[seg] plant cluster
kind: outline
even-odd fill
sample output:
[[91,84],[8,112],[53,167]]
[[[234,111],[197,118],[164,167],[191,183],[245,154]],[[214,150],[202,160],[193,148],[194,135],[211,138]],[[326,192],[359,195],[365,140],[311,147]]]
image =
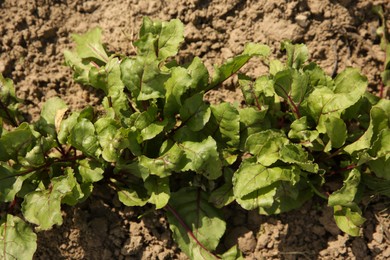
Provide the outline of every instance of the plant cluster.
[[[188,64],[178,64],[175,57],[183,40],[183,24],[178,20],[162,22],[145,18],[135,45],[137,53],[131,56],[108,53],[101,41],[101,29],[94,29],[82,35],[73,35],[76,46],[75,51],[64,51],[66,64],[73,69],[75,81],[103,91],[102,113],[89,106],[78,112],[70,112],[65,102],[58,98],[53,98],[44,103],[39,120],[24,123],[19,111],[20,105],[11,80],[0,77],[0,202],[7,205],[7,211],[1,213],[0,230],[1,259],[31,259],[36,249],[36,235],[33,230],[47,230],[62,223],[61,204],[73,205],[85,201],[91,193],[95,182],[104,182],[117,192],[119,200],[126,206],[143,206],[149,203],[165,211],[175,240],[183,251],[192,259],[236,259],[242,256],[236,246],[224,253],[215,251],[227,226],[220,209],[236,202],[245,210],[256,210],[261,214],[276,214],[297,208],[315,195],[321,196],[334,211],[334,218],[340,229],[353,236],[358,236],[364,220],[358,203],[368,191],[390,196],[390,129],[390,101],[375,96],[366,91],[367,81],[356,69],[348,68],[333,79],[314,63],[308,63],[309,54],[305,45],[282,42],[282,48],[287,53],[286,63],[268,58],[271,49],[263,44],[248,43],[242,53],[215,67],[212,76],[198,57]],[[239,73],[239,85],[244,97],[243,104],[223,102],[211,105],[204,97],[207,92],[219,86],[255,56],[262,58],[269,67],[269,73],[255,79]],[[327,182],[340,179],[340,190],[324,190]]]

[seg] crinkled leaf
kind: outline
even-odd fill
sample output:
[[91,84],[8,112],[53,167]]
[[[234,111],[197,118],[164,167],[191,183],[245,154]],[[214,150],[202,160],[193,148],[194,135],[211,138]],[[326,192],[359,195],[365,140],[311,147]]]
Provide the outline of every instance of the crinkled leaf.
[[121,132],[117,130],[119,130],[119,126],[114,119],[108,118],[101,118],[96,121],[94,125],[96,130],[98,140],[102,149],[102,155],[103,159],[109,162],[115,162],[118,158],[120,154],[119,150],[123,143]]
[[295,167],[276,167],[268,168],[262,165],[249,162],[244,162],[236,172],[233,178],[234,189],[234,194],[236,198],[243,198],[244,196],[249,194],[260,189],[265,188],[278,181],[285,181],[295,183],[299,180],[299,175],[300,171]]
[[149,198],[145,189],[139,184],[135,185],[130,186],[132,187],[120,187],[118,190],[118,197],[121,202],[125,205],[130,207],[133,206],[143,206],[148,202]]
[[[367,163],[370,168],[372,172],[374,172],[377,177],[387,180],[390,180],[390,153],[389,153],[386,155],[370,161]],[[390,185],[389,188],[390,190]]]
[[65,50],[64,52],[65,64],[73,70],[73,78],[74,78],[76,82],[88,85],[90,84],[89,73],[90,71],[93,67],[94,66],[87,61],[83,62],[81,58],[75,53]]
[[169,204],[167,214],[170,225],[169,226],[173,233],[173,237],[183,251],[190,259],[215,259],[215,256],[211,252],[215,250],[221,238],[225,231],[226,225],[225,221],[222,218],[222,212],[212,206],[208,201],[208,197],[206,193],[198,188],[193,187],[181,188],[178,192],[173,193]]
[[183,169],[187,161],[186,157],[185,152],[180,145],[175,144],[163,154],[156,158],[150,158],[143,155],[139,156],[139,165],[144,173],[144,175],[156,175],[160,177],[166,177],[170,175],[174,172],[177,172]]
[[215,207],[220,208],[221,208],[229,204],[234,201],[233,186],[232,182],[233,172],[234,171],[229,168],[225,168],[223,176],[224,176],[225,183],[213,191],[211,192],[209,200]]
[[311,160],[308,159],[308,154],[300,145],[294,144],[287,144],[283,146],[279,152],[281,161],[291,164],[295,164],[299,166],[302,170],[307,171],[313,173],[317,173],[319,169],[318,165]]
[[84,201],[89,194],[84,194],[82,187],[77,181],[76,177],[74,176],[74,172],[72,168],[68,167],[63,171],[67,173],[68,183],[69,181],[69,186],[73,189],[63,197],[61,201],[62,204],[66,204],[72,206],[76,205],[80,202]]
[[390,123],[390,101],[382,99],[376,105],[371,108],[370,113],[370,123],[368,128],[364,134],[355,142],[345,147],[344,150],[350,154],[354,153],[353,152],[369,148],[371,144],[373,137],[376,138],[381,130],[388,128]]
[[238,77],[241,90],[244,96],[246,104],[254,106],[260,111],[268,109],[270,105],[272,105],[274,101],[275,92],[274,87],[274,81],[267,76],[262,76],[257,78],[255,82],[249,77],[241,74]]
[[269,128],[270,128],[270,122],[265,118],[267,110],[260,111],[252,107],[247,107],[245,108],[239,109],[240,127],[240,149],[243,149],[247,140],[248,136],[249,136],[255,133],[263,131]]
[[98,139],[96,136],[95,129],[94,125],[91,122],[84,118],[83,118],[70,130],[70,142],[72,146],[86,154],[95,157],[100,154],[100,149]]
[[288,137],[292,139],[298,139],[303,146],[305,146],[309,147],[313,146],[312,142],[319,136],[319,134],[317,130],[311,130],[311,127],[308,121],[306,116],[304,116],[294,121],[290,126],[290,130],[288,133]]
[[199,93],[185,100],[184,104],[180,109],[180,116],[183,124],[185,124],[193,131],[199,131],[204,128],[204,127],[209,120],[211,114],[211,110],[209,105],[203,100],[203,95]]
[[108,56],[103,46],[101,38],[102,38],[101,33],[102,32],[100,28],[95,28],[83,34],[73,34],[72,37],[76,44],[76,51],[78,56],[82,59],[95,59],[105,63],[108,61]]
[[297,69],[301,68],[303,64],[307,61],[309,57],[309,53],[306,45],[304,44],[292,44],[291,42],[285,41],[282,44],[281,48],[282,50],[286,50],[287,54],[287,65],[288,67]]
[[140,143],[146,140],[152,139],[162,132],[168,121],[166,120],[162,120],[158,112],[158,108],[154,106],[150,106],[146,111],[141,113],[137,112],[131,115],[130,119],[130,123],[134,128],[138,130],[139,134],[139,138],[138,142]]
[[76,125],[78,118],[80,114],[78,112],[74,112],[76,113],[73,113],[67,118],[63,120],[61,120],[59,129],[57,137],[60,143],[62,144],[66,144],[72,128]]
[[162,72],[159,67],[159,62],[156,60],[147,60],[145,57],[138,56],[133,59],[128,58],[123,60],[120,65],[121,71],[121,77],[124,84],[130,91],[134,99],[140,101],[160,98],[164,97],[165,93],[164,82],[169,78],[169,74],[166,72]]
[[203,175],[207,178],[211,180],[215,179],[222,175],[222,165],[217,148],[217,144],[213,138],[209,136],[209,137],[201,142],[186,141],[178,145],[184,152],[188,161],[186,165],[182,170],[183,171],[191,170]]
[[7,214],[0,222],[0,259],[9,260],[16,260],[21,259],[25,260],[32,259],[37,247],[37,235],[33,232],[32,228],[21,219],[19,217]]
[[51,229],[54,224],[61,225],[63,221],[61,211],[61,201],[66,195],[72,191],[74,183],[71,178],[72,172],[68,171],[66,175],[61,176],[57,177],[51,179],[51,183],[49,188],[43,189],[39,189],[24,196],[24,200],[22,204],[22,211],[24,216],[26,220],[37,225],[39,230],[46,230]]
[[78,167],[79,172],[81,176],[83,184],[84,183],[90,183],[97,182],[103,179],[104,169],[104,165],[103,165],[97,161],[92,159],[84,159],[78,161],[79,166]]
[[347,207],[336,205],[338,206],[334,206],[334,218],[337,225],[342,231],[352,236],[359,236],[360,234],[360,229],[364,222],[365,222],[365,218],[362,217],[362,215],[361,211],[357,206],[352,208],[351,207]]
[[239,132],[240,130],[240,119],[238,110],[232,104],[228,103],[219,103],[221,104],[211,106],[211,111],[214,119],[211,123],[209,127],[210,134],[214,136],[217,141],[222,144],[226,144],[232,147],[238,147],[240,140]]
[[154,204],[156,207],[156,209],[160,209],[164,207],[168,202],[170,198],[169,178],[161,178],[154,176],[149,176],[146,180],[144,185],[150,197],[148,201],[150,203]]
[[380,131],[376,139],[372,145],[371,149],[369,151],[370,154],[377,157],[386,156],[390,154],[390,128],[388,127]]
[[351,207],[349,206],[356,204],[353,202],[358,189],[358,185],[360,184],[360,180],[361,178],[360,173],[357,169],[353,169],[353,170],[349,172],[347,179],[344,182],[343,187],[339,190],[334,192],[329,196],[328,201],[328,205],[331,206],[342,205],[340,206]]
[[150,18],[146,17],[143,19],[143,23],[140,30],[140,39],[133,44],[138,47],[138,54],[140,55],[147,56],[153,54],[153,56],[159,60],[164,60],[169,57],[177,54],[180,45],[184,39],[184,27],[180,20],[176,19],[173,19],[168,22],[152,21]]
[[172,116],[178,112],[182,104],[183,99],[183,95],[189,92],[194,92],[203,90],[208,85],[209,75],[207,69],[200,59],[201,58],[195,57],[191,64],[190,64],[188,68],[179,67],[175,67],[171,69],[171,77],[167,80],[165,84],[166,92],[166,101],[164,109],[164,116]]
[[265,166],[269,166],[274,163],[280,158],[279,151],[283,146],[289,143],[289,141],[286,137],[284,133],[278,131],[268,130],[260,132],[256,133],[249,136],[246,142],[246,149],[252,154],[256,156],[258,162]]
[[290,105],[294,105],[299,108],[300,103],[301,103],[310,89],[308,84],[309,80],[306,74],[300,73],[299,71],[292,69],[288,69],[283,71],[278,72],[274,77],[274,84],[275,92],[280,96],[287,100]]
[[260,56],[267,57],[270,52],[270,48],[265,45],[252,43],[248,43],[245,47],[243,53],[233,58],[229,59],[222,65],[218,67],[215,67],[215,73],[209,86],[207,90],[211,89],[220,84],[235,73],[244,65],[248,62],[248,60],[254,56]]
[[333,90],[325,87],[316,89],[312,92],[311,92],[302,106],[305,106],[311,115],[319,124],[317,128],[321,134],[325,132],[325,128],[320,120],[322,115],[335,115],[337,118],[346,109],[353,105],[361,99],[366,91],[367,79],[359,73],[356,69],[348,68],[337,76],[335,79],[335,85]]

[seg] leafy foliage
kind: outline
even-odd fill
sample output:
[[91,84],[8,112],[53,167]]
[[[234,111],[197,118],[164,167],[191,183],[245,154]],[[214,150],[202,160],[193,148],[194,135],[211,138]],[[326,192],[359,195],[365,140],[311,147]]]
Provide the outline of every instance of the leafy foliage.
[[[366,91],[367,81],[356,69],[348,68],[333,79],[314,63],[308,63],[309,54],[305,45],[285,42],[281,46],[287,55],[286,63],[268,59],[270,47],[255,43],[248,43],[241,54],[216,67],[212,76],[198,57],[188,64],[177,64],[174,58],[183,39],[183,26],[180,21],[160,22],[145,18],[136,45],[137,55],[126,57],[108,53],[101,42],[101,29],[94,29],[82,35],[74,35],[76,46],[74,51],[65,51],[65,61],[74,71],[75,81],[103,90],[105,97],[101,105],[104,112],[99,114],[90,106],[78,112],[69,112],[66,104],[58,98],[51,99],[43,106],[40,119],[33,123],[23,122],[17,109],[20,104],[14,92],[12,81],[1,77],[1,99],[0,114],[2,123],[12,129],[0,128],[0,198],[2,203],[20,203],[24,220],[12,215],[12,210],[2,217],[0,239],[3,253],[16,258],[31,259],[36,247],[36,238],[27,222],[36,225],[36,230],[46,230],[62,223],[61,204],[74,205],[86,199],[91,193],[95,182],[104,182],[117,191],[119,200],[127,206],[143,206],[149,203],[166,211],[174,238],[185,253],[193,259],[234,259],[242,257],[235,246],[222,255],[216,249],[227,227],[220,209],[234,202],[248,210],[257,210],[261,214],[276,214],[298,208],[315,194],[327,200],[328,206],[333,207],[336,224],[346,233],[357,236],[364,221],[359,203],[366,188],[389,197],[389,148],[390,101],[376,97]],[[229,103],[211,104],[205,100],[204,95],[233,75],[252,57],[267,59],[269,74],[253,79],[244,74],[238,76],[245,104],[241,106]],[[337,176],[344,185],[327,196],[322,189],[330,176]]]

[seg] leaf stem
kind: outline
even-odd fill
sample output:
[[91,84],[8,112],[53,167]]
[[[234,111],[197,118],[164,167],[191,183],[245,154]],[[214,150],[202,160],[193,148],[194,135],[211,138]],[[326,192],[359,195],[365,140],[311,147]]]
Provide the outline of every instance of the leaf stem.
[[33,172],[41,170],[49,167],[53,164],[55,163],[66,162],[70,162],[86,158],[86,156],[84,155],[78,155],[80,156],[75,156],[71,158],[62,158],[48,162],[40,166],[28,169],[17,174],[8,176],[5,177],[0,179],[0,181],[10,178],[14,177],[23,176]]
[[321,198],[326,199],[324,200],[328,200],[328,198],[317,189],[315,187],[308,179],[307,182],[311,188],[313,192]]
[[281,85],[277,83],[274,84],[279,87],[284,93],[287,97],[288,98],[288,102],[292,107],[292,111],[296,116],[298,120],[301,116],[298,106],[295,104],[291,97]]

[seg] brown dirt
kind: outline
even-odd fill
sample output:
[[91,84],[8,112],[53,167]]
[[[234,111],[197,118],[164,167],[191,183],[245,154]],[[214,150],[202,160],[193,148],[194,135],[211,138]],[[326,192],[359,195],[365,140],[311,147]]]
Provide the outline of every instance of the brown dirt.
[[[146,1],[128,0],[97,1],[69,0],[0,0],[0,73],[15,80],[18,96],[27,101],[25,110],[32,119],[36,118],[43,101],[53,96],[60,96],[75,110],[90,104],[95,105],[99,103],[99,94],[92,89],[80,86],[72,81],[70,70],[63,66],[62,50],[72,48],[70,33],[83,33],[92,27],[99,26],[103,29],[108,48],[112,51],[130,54],[133,50],[131,43],[135,38],[143,15],[163,19],[180,18],[186,25],[186,41],[180,54],[183,61],[199,55],[210,68],[242,50],[245,43],[251,41],[266,43],[272,47],[274,58],[281,58],[279,50],[281,40],[286,39],[307,44],[311,53],[311,60],[317,62],[330,74],[334,71],[340,71],[348,66],[358,67],[368,77],[371,89],[377,90],[384,59],[375,31],[379,24],[376,16],[371,13],[373,4],[384,4],[387,11],[388,28],[390,28],[390,1],[318,0],[217,0],[213,1],[201,0],[150,0]],[[352,238],[340,232],[333,221],[331,209],[322,206],[322,201],[312,201],[299,210],[273,217],[260,216],[255,212],[246,212],[236,206],[226,211],[229,228],[221,243],[220,251],[238,242],[240,248],[248,259],[390,259],[390,229],[389,202],[380,197],[364,203],[364,215],[367,219],[362,237]],[[39,244],[35,259],[186,259],[171,239],[167,222],[162,213],[121,206],[113,193],[99,184],[92,198],[75,208],[64,208],[64,224],[49,231],[39,233]],[[234,78],[223,88],[211,93],[209,98],[213,100],[237,100],[238,93],[234,88]],[[253,76],[265,72],[265,67],[255,59],[243,69]]]

